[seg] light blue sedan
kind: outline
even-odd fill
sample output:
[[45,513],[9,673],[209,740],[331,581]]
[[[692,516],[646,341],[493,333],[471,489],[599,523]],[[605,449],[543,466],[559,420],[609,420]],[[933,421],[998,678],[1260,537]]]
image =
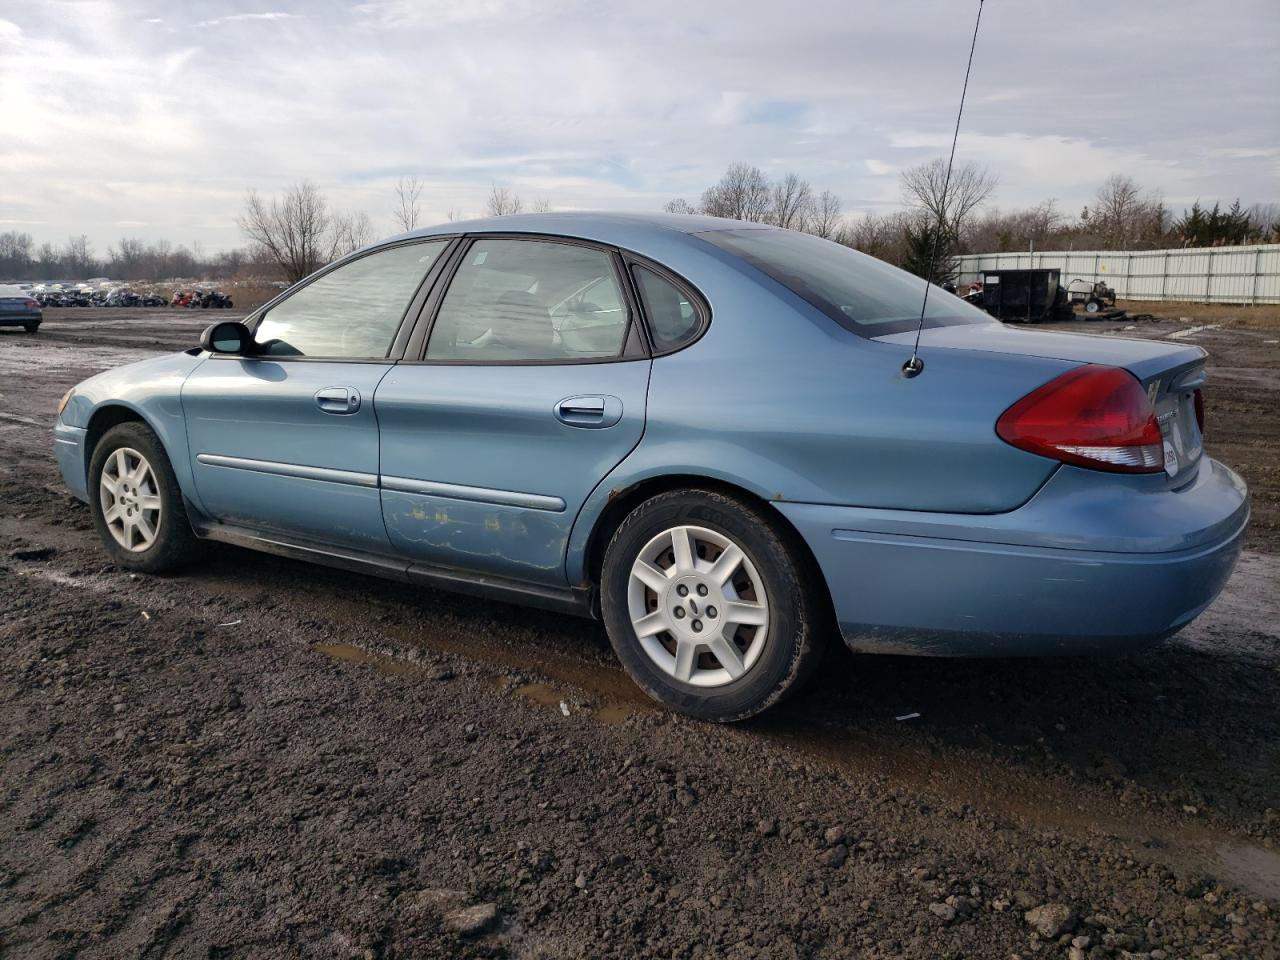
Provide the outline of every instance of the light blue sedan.
[[364,573],[601,617],[622,665],[653,698],[692,716],[725,721],[751,716],[797,689],[836,632],[854,651],[959,656],[1122,650],[1170,635],[1202,612],[1223,587],[1237,558],[1249,511],[1244,483],[1202,452],[1204,351],[1188,344],[1051,333],[1006,327],[935,287],[927,302],[917,372],[903,367],[912,352],[924,289],[922,280],[832,242],[761,225],[697,217],[545,214],[441,225],[376,244],[323,269],[239,322],[215,323],[194,349],[105,372],[74,387],[60,407],[54,445],[67,486],[88,503],[107,553],[125,569],[160,573],[190,560],[201,540],[221,541]]

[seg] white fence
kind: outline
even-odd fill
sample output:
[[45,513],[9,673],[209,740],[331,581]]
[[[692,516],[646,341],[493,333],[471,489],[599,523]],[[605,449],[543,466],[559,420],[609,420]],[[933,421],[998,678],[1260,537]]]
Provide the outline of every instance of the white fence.
[[1027,268],[1057,268],[1064,285],[1075,279],[1106,282],[1123,299],[1245,304],[1280,303],[1280,244],[1246,246],[1135,251],[1088,251],[980,254],[960,256],[960,284],[975,281],[984,270]]

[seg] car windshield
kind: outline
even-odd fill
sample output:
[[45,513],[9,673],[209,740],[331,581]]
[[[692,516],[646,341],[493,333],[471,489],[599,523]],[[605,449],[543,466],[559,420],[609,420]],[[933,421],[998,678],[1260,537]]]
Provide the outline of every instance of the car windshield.
[[[862,336],[873,337],[915,329],[919,321],[925,281],[877,259],[835,242],[783,229],[742,229],[704,232],[697,236],[740,257],[845,327]],[[930,291],[924,326],[928,328],[949,325],[988,323],[992,318],[937,286]]]

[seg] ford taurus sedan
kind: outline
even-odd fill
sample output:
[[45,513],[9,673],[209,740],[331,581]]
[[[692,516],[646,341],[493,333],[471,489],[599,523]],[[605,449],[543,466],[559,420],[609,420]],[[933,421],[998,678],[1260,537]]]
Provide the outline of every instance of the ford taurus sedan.
[[196,348],[103,373],[75,386],[60,406],[54,445],[67,486],[89,504],[106,552],[125,569],[161,573],[189,561],[201,540],[216,540],[351,570],[602,618],[621,663],[648,694],[680,712],[720,721],[749,717],[797,689],[837,634],[855,651],[960,656],[1110,651],[1156,641],[1184,627],[1216,597],[1234,566],[1249,513],[1244,483],[1202,451],[1204,351],[1186,344],[1010,329],[935,287],[924,312],[917,366],[907,365],[922,314],[923,281],[833,242],[761,225],[697,217],[544,214],[441,225],[370,246],[316,273],[239,322],[213,324]]

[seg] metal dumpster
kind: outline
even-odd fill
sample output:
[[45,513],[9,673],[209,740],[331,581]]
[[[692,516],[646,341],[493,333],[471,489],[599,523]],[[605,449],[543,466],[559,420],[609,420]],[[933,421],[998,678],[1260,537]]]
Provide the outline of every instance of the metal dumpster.
[[989,313],[1005,322],[1036,323],[1051,319],[1068,317],[1071,311],[1066,294],[1060,283],[1060,269],[1007,269],[984,271],[983,276],[982,306]]

